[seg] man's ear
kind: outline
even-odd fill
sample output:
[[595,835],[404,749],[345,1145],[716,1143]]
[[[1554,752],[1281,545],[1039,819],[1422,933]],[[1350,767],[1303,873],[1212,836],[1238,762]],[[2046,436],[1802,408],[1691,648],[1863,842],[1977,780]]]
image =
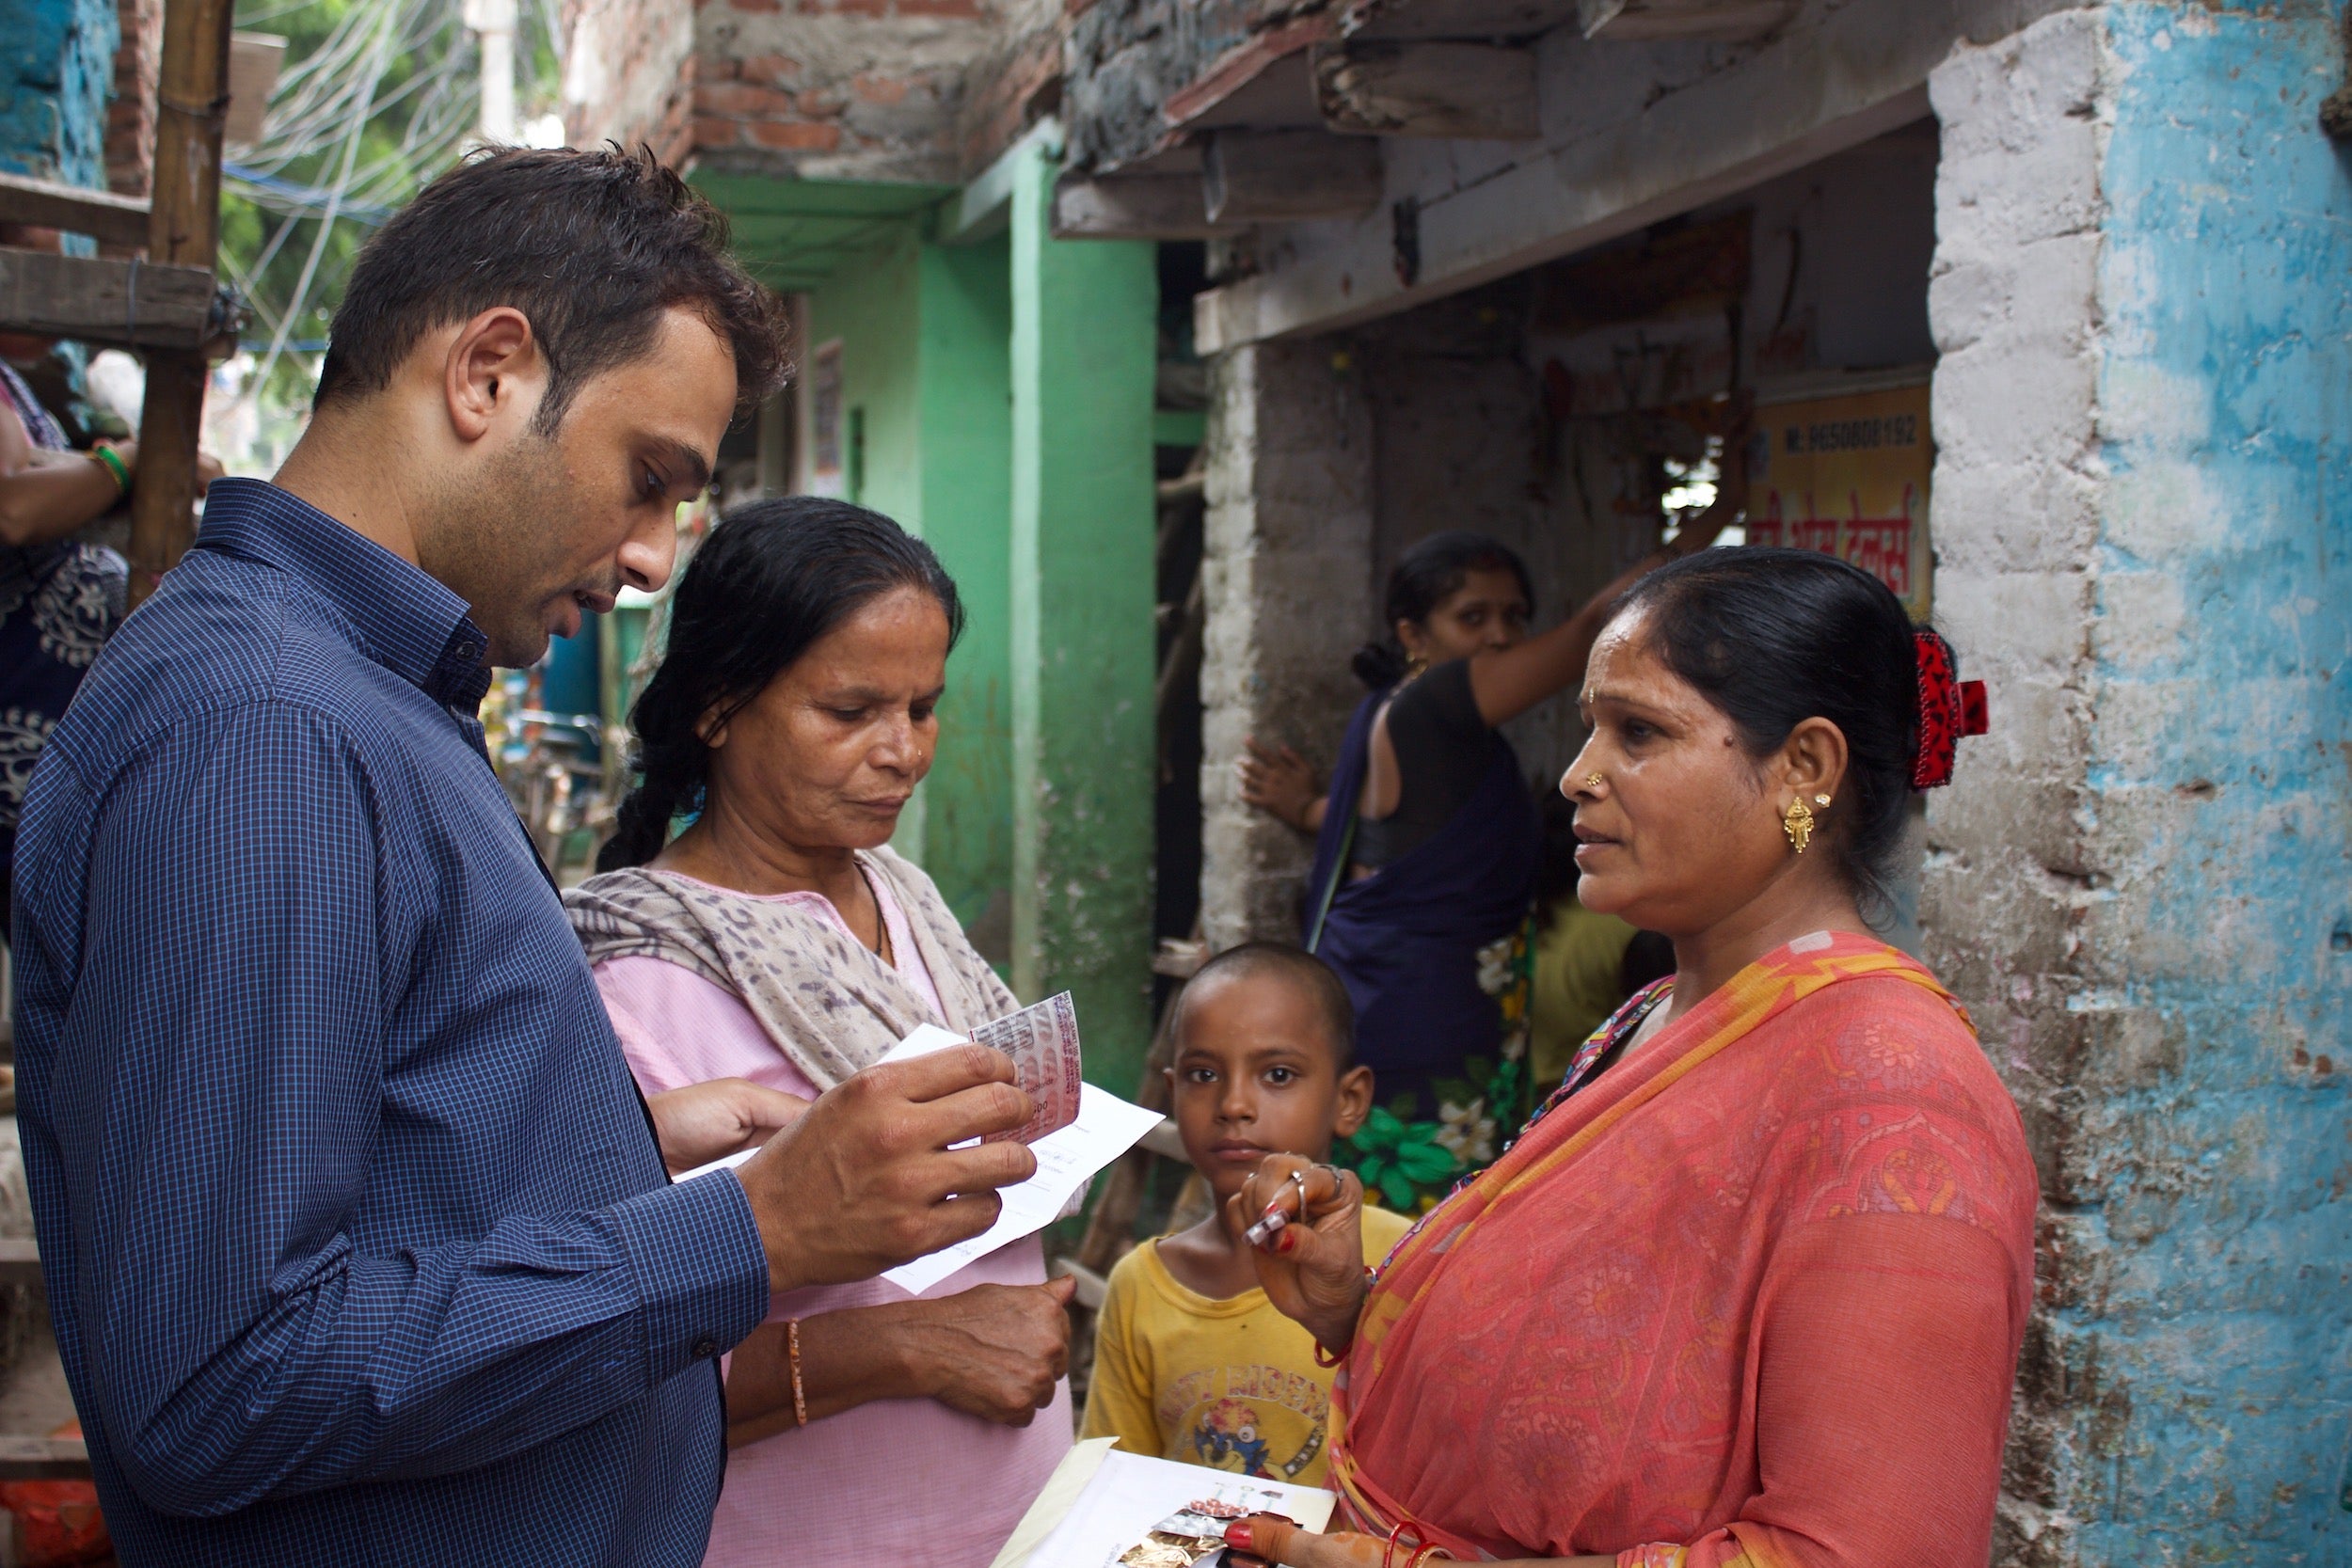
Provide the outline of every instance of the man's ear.
[[1351,1136],[1359,1129],[1368,1116],[1375,1089],[1375,1075],[1369,1067],[1356,1066],[1340,1076],[1337,1096],[1337,1111],[1333,1125],[1333,1137],[1342,1139]]
[[444,396],[453,428],[461,440],[472,442],[487,435],[498,423],[534,413],[546,388],[546,363],[529,319],[518,309],[501,306],[482,312],[462,325],[447,349],[443,368]]

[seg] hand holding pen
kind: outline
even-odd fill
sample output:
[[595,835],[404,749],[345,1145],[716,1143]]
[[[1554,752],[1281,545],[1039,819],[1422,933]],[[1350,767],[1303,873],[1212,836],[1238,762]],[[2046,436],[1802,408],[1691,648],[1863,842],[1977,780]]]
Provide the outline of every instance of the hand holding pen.
[[1352,1340],[1366,1290],[1361,1230],[1363,1190],[1355,1174],[1291,1154],[1266,1156],[1232,1201],[1228,1223],[1247,1236],[1259,1281],[1277,1308],[1310,1330],[1329,1354],[1343,1354]]

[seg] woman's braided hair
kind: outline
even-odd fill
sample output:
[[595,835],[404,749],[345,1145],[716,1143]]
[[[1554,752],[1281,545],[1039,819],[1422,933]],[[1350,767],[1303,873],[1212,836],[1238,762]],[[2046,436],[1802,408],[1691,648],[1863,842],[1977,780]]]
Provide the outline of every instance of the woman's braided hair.
[[929,546],[880,514],[839,500],[810,496],[753,501],[733,509],[714,527],[688,567],[672,601],[665,654],[629,715],[635,740],[631,761],[642,779],[619,805],[616,829],[596,858],[599,872],[644,864],[661,852],[675,816],[701,807],[711,754],[703,734],[732,717],[818,641],[871,601],[897,588],[914,588],[932,595],[947,618],[951,648],[962,631],[963,612],[956,587]]

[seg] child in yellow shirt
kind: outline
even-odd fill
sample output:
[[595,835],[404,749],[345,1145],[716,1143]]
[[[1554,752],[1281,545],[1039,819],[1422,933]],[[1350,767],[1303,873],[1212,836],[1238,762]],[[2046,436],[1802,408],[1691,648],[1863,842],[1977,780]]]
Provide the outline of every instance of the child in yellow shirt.
[[[1331,1371],[1315,1366],[1309,1332],[1278,1312],[1259,1287],[1244,1230],[1257,1217],[1230,1214],[1230,1201],[1267,1154],[1288,1153],[1326,1162],[1334,1139],[1353,1132],[1368,1114],[1374,1088],[1371,1069],[1353,1065],[1353,1014],[1344,988],[1326,964],[1300,950],[1273,943],[1249,943],[1217,956],[1186,985],[1171,1021],[1173,1108],[1186,1151],[1216,1199],[1213,1215],[1184,1232],[1143,1243],[1114,1268],[1101,1317],[1083,1435],[1116,1436],[1125,1450],[1312,1487],[1326,1483]],[[1367,1263],[1377,1263],[1409,1227],[1403,1216],[1366,1206],[1362,1227]]]

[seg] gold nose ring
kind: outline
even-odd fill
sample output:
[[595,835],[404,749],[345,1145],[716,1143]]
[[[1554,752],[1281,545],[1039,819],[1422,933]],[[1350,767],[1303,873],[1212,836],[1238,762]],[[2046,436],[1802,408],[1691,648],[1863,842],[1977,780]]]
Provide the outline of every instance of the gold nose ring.
[[1598,772],[1590,773],[1583,782],[1588,789],[1596,792],[1602,788],[1606,782],[1605,776]]

